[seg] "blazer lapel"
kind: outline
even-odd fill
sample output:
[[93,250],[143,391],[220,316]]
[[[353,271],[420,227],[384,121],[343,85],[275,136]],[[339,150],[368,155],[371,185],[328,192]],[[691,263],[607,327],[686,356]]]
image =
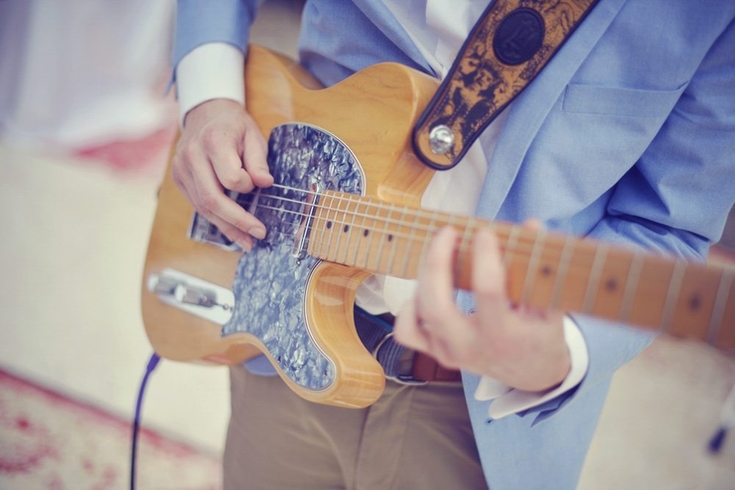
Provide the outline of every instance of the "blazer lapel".
[[476,211],[477,215],[491,219],[496,216],[509,191],[527,151],[545,119],[574,74],[620,10],[626,0],[602,0],[582,23],[577,30],[545,68],[542,72],[508,108],[508,114],[489,163],[484,185]]

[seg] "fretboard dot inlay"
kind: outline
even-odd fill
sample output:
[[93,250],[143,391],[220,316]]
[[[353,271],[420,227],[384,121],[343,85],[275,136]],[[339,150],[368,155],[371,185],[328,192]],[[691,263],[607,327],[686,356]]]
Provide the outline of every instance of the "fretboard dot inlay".
[[702,300],[700,295],[695,293],[691,297],[689,301],[689,308],[693,311],[699,310],[702,305]]
[[345,225],[343,229],[344,232],[348,232],[349,230],[349,225]]
[[605,289],[609,292],[613,292],[617,290],[618,288],[618,282],[614,279],[609,279],[605,284]]
[[546,277],[550,276],[552,272],[552,270],[551,266],[547,265],[544,265],[541,269],[541,274]]
[[366,238],[369,234],[369,230],[367,229],[365,229],[363,233],[363,234]]
[[390,233],[387,237],[387,238],[389,242],[393,240],[393,235],[391,234]]
[[330,221],[329,220],[326,224],[327,229],[330,229],[332,226],[332,222]]

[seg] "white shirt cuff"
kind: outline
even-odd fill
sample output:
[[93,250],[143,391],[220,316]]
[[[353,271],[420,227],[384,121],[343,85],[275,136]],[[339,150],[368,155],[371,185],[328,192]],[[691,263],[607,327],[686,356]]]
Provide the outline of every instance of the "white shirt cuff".
[[579,328],[571,318],[565,315],[563,324],[565,339],[569,350],[571,367],[566,379],[557,387],[549,390],[532,392],[514,389],[492,378],[486,376],[482,377],[474,395],[476,400],[481,401],[492,400],[488,413],[490,418],[497,419],[523,411],[546,402],[560,395],[577,386],[585,376],[589,365],[589,356],[586,344]]
[[245,101],[244,82],[244,53],[231,44],[220,42],[214,42],[201,45],[184,56],[175,68],[176,74],[176,82],[179,105],[179,125],[183,127],[184,118],[189,111],[200,104],[209,100],[220,98],[233,100],[244,105]]

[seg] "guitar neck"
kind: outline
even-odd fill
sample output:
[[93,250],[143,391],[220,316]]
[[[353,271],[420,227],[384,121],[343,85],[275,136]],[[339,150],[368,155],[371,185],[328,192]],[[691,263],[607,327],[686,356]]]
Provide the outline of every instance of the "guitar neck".
[[456,286],[463,290],[471,287],[472,244],[475,233],[480,227],[490,227],[498,237],[508,274],[508,295],[513,302],[541,308],[581,313],[631,324],[680,336],[694,337],[726,350],[735,351],[735,270],[672,259],[601,242],[542,231],[535,231],[512,225],[389,204],[369,198],[329,191],[321,195],[314,210],[309,232],[308,253],[316,258],[381,274],[410,279],[415,278],[421,261],[434,234],[448,224],[459,231]]

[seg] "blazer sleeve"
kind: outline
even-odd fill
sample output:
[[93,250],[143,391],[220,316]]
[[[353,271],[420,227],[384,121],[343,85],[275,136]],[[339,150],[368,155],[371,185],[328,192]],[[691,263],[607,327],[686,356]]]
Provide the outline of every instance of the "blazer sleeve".
[[231,44],[244,52],[249,40],[250,27],[263,0],[178,0],[177,4],[174,41],[173,66],[175,67],[182,58],[193,49],[205,43],[220,42]]
[[[588,234],[597,239],[661,251],[695,261],[703,261],[710,245],[718,241],[735,198],[735,80],[735,22],[733,20],[708,51],[661,128],[638,161],[617,184],[608,203],[606,216]],[[651,333],[580,315],[572,315],[584,335],[591,356],[587,375],[576,389],[549,402],[529,410],[526,414],[535,414],[534,424],[551,416],[579,395],[607,380],[616,370],[646,347],[655,336]]]

